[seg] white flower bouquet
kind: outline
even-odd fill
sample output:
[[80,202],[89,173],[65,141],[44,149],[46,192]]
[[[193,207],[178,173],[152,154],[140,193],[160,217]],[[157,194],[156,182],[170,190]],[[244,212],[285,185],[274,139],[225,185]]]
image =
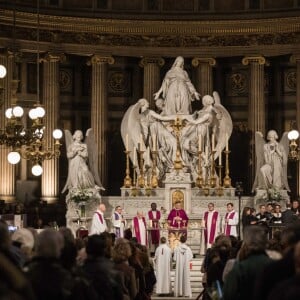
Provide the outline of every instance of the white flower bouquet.
[[89,201],[92,197],[93,195],[93,191],[90,189],[84,189],[76,188],[72,188],[70,191],[70,197],[69,199],[77,204],[81,204],[80,203]]

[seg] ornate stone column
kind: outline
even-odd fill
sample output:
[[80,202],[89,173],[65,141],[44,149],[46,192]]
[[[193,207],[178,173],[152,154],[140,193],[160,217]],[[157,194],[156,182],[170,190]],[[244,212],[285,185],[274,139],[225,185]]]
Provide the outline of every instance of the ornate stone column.
[[[8,202],[12,202],[16,200],[15,193],[15,167],[8,162],[7,157],[8,154],[11,150],[7,147],[1,144],[0,149],[0,166],[1,170],[0,183],[0,198]],[[0,128],[3,129],[6,124],[5,112],[7,108],[11,107],[12,100],[17,100],[12,98],[12,94],[15,98],[16,89],[14,93],[12,91],[13,70],[14,66],[14,59],[12,53],[3,53],[0,57],[0,64],[4,65],[7,69],[7,73],[5,78],[3,78],[3,88],[4,88],[2,96],[3,103],[0,108],[0,112],[1,116],[0,119]]]
[[212,95],[213,89],[213,78],[212,69],[216,64],[216,60],[213,58],[204,58],[194,57],[192,61],[192,65],[197,68],[197,72],[196,89],[200,94],[202,98],[206,94]]
[[[45,148],[49,148],[53,149],[54,140],[52,136],[53,129],[58,128],[59,112],[59,62],[64,60],[65,58],[64,54],[59,53],[47,53],[42,60],[43,64],[43,96],[40,100],[43,105],[46,112],[44,119],[45,131]],[[54,203],[58,200],[60,191],[59,190],[59,163],[58,159],[52,159],[50,160],[45,160],[43,164],[43,172],[41,180],[41,199],[50,203]]]
[[107,116],[108,112],[107,105],[107,66],[114,63],[114,58],[109,56],[93,55],[88,64],[92,66],[92,86],[91,121],[91,127],[94,132],[98,156],[98,166],[100,178],[104,187],[108,186],[107,185],[107,169],[108,165],[107,158]]
[[143,57],[140,62],[139,65],[144,68],[144,76],[143,93],[143,97],[149,101],[150,107],[150,108],[154,109],[155,107],[154,99],[153,94],[159,90],[160,86],[160,67],[162,67],[163,66],[165,62],[163,58],[159,57]]
[[250,143],[249,172],[250,185],[251,189],[254,181],[255,175],[255,158],[256,160],[255,151],[255,145],[254,136],[256,131],[260,131],[265,136],[265,110],[264,87],[264,66],[266,62],[265,58],[262,56],[247,56],[249,57],[244,57],[242,61],[243,65],[250,65],[249,95],[248,116],[248,127],[250,130],[252,135],[251,138]]
[[[300,54],[295,54],[291,56],[290,61],[295,64],[296,64],[296,122],[297,130],[300,131]],[[299,195],[300,191],[300,167],[298,162],[297,169],[297,194],[295,195]]]

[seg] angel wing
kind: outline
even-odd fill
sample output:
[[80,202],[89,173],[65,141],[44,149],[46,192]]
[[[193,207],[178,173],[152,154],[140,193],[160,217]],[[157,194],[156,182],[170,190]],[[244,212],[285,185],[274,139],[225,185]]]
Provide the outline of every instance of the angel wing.
[[91,127],[86,132],[85,142],[87,146],[88,154],[88,166],[94,178],[95,182],[100,188],[100,189],[105,190],[101,182],[99,174],[98,161],[98,157],[97,153],[98,153],[95,140],[94,133]]
[[216,114],[216,117],[214,121],[216,140],[217,138],[217,144],[215,148],[216,153],[215,155],[215,159],[217,159],[219,155],[223,150],[226,146],[227,138],[229,139],[232,133],[233,126],[231,117],[229,113],[223,105],[221,104],[219,94],[215,91],[214,90],[213,95],[215,103],[214,106]]
[[289,184],[288,186],[287,173],[288,156],[289,150],[289,145],[288,132],[284,132],[279,143],[283,149],[283,170],[282,179],[283,187],[287,189],[287,191],[290,191]]
[[252,189],[252,192],[254,192],[256,188],[263,188],[264,184],[264,181],[260,170],[262,166],[263,166],[265,162],[264,153],[264,146],[266,143],[262,133],[258,131],[255,134],[255,144],[256,164],[256,173],[255,178]]
[[[133,162],[133,152],[134,146],[137,150],[140,143],[141,145],[139,146],[146,150],[146,147],[143,138],[141,138],[142,134],[140,122],[141,118],[141,116],[139,112],[140,107],[140,103],[137,103],[129,107],[124,116],[121,123],[121,134],[123,142],[125,147],[128,147],[128,150],[131,151],[129,155],[132,162]],[[128,139],[128,143],[127,145],[127,141]]]
[[[70,131],[66,129],[65,131],[64,129],[65,141],[66,147],[66,151],[68,151],[69,146],[72,144],[73,140],[72,135]],[[68,175],[67,180],[63,189],[62,192],[63,193],[67,190],[68,190],[70,179],[70,172],[69,167],[70,169],[70,163],[68,163],[68,171]],[[68,159],[68,162],[70,161],[69,157]]]

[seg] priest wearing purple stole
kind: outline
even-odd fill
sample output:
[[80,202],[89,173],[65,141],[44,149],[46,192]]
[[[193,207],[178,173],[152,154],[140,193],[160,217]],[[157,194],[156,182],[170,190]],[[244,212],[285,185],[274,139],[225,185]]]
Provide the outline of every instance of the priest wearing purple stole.
[[171,230],[169,231],[172,232],[172,229],[176,229],[173,231],[178,231],[186,235],[187,233],[186,229],[187,227],[189,218],[188,217],[184,209],[181,208],[181,201],[179,200],[175,202],[175,206],[170,212],[168,216],[168,223]]
[[155,248],[159,245],[160,237],[159,223],[161,216],[160,210],[159,212],[157,209],[157,204],[155,203],[151,203],[151,209],[152,210],[148,211],[148,216],[149,226],[151,229],[151,244],[155,246]]

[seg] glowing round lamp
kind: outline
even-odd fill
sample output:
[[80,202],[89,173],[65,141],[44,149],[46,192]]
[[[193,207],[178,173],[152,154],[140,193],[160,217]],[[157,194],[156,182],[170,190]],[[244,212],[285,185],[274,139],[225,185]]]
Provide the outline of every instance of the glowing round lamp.
[[292,130],[288,132],[288,139],[291,140],[295,140],[299,138],[299,132],[296,130]]
[[12,164],[16,164],[20,161],[21,157],[19,153],[15,151],[13,151],[9,153],[7,157],[9,163]]
[[6,118],[11,119],[13,115],[12,108],[8,108],[5,112],[5,114]]
[[62,131],[59,129],[55,129],[53,132],[53,137],[54,139],[58,139],[62,138]]
[[6,76],[7,72],[6,67],[2,65],[0,65],[0,78],[4,78]]
[[37,164],[33,166],[32,169],[32,174],[35,176],[40,176],[43,172],[43,171],[42,167],[38,164]]
[[29,112],[29,115],[30,119],[34,120],[38,118],[37,112],[35,108],[33,110],[32,108]]
[[43,118],[45,114],[45,109],[43,107],[39,106],[40,107],[36,107],[36,113],[38,118]]
[[20,106],[15,106],[12,110],[13,115],[16,117],[22,117],[24,112],[22,107]]

